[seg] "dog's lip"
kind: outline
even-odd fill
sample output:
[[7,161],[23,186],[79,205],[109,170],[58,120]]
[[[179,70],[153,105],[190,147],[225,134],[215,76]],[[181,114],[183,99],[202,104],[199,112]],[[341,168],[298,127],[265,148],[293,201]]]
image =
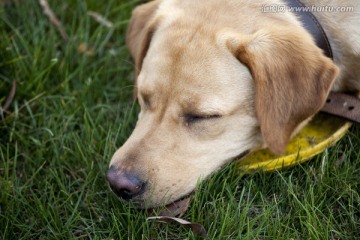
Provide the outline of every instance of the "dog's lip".
[[165,207],[161,208],[162,207],[148,208],[147,210],[147,214],[149,215],[153,215],[156,210],[162,209],[159,213],[158,215],[161,216],[176,217],[180,217],[184,215],[189,206],[190,202],[193,198],[194,192],[192,192],[180,198],[179,199],[168,204]]

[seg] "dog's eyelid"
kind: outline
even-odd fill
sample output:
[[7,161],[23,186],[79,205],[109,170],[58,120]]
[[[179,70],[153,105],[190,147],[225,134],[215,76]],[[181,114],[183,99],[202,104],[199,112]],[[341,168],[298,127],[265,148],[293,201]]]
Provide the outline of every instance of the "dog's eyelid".
[[215,113],[213,114],[209,114],[189,113],[184,115],[185,122],[188,124],[191,123],[199,122],[200,121],[216,119],[220,118],[223,116],[220,114]]

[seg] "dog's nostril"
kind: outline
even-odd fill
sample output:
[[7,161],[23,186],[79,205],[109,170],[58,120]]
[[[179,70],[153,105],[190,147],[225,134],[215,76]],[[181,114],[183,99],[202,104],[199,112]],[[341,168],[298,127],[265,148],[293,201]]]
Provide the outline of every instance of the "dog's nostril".
[[143,191],[145,186],[145,182],[141,181],[134,173],[132,173],[122,170],[117,169],[111,166],[106,175],[106,177],[109,183],[110,187],[116,195],[126,200],[128,200],[138,195]]

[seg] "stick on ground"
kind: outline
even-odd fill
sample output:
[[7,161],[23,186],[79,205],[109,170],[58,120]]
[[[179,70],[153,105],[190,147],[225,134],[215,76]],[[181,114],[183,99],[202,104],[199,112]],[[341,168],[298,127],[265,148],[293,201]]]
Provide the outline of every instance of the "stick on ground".
[[39,2],[42,8],[43,8],[44,14],[48,17],[50,21],[56,28],[65,42],[67,42],[69,38],[63,27],[61,23],[49,6],[47,0],[39,0]]
[[14,98],[16,91],[16,81],[14,80],[12,84],[12,85],[9,95],[6,100],[4,106],[3,105],[0,109],[1,115],[5,112],[7,111],[11,104]]
[[113,27],[113,23],[111,22],[101,15],[99,13],[91,11],[88,11],[87,14],[92,17],[95,21],[109,28],[112,28]]

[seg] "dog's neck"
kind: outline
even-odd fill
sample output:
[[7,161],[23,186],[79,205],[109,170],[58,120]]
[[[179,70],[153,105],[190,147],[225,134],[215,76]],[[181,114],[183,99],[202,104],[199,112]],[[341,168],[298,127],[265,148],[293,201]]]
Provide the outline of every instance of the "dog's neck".
[[326,34],[320,23],[312,13],[310,8],[307,8],[303,3],[298,0],[284,0],[288,6],[298,17],[304,27],[313,37],[318,47],[322,49],[323,50],[325,55],[330,58],[333,59],[333,55],[330,43]]

